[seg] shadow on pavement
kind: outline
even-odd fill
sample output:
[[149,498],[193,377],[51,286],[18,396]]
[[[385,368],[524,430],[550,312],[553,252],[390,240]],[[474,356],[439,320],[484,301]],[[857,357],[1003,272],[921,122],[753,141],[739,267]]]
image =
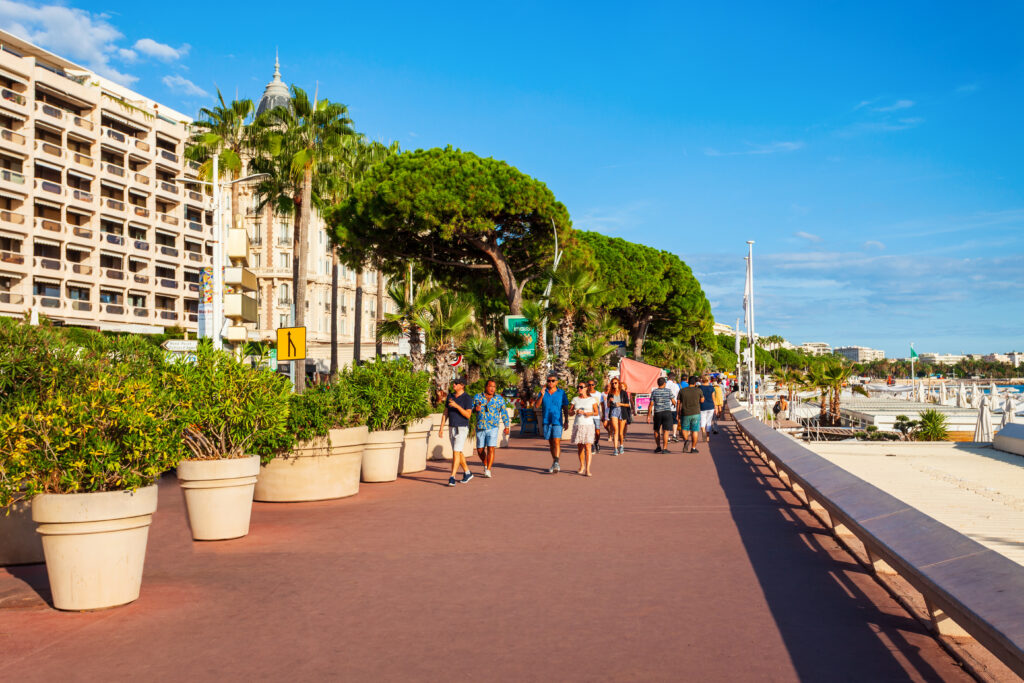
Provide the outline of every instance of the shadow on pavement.
[[831,535],[739,437],[735,427],[727,426],[713,442],[712,458],[721,487],[730,504],[732,517],[780,634],[801,681],[860,680],[944,680],[944,676],[919,655],[923,640],[933,640],[920,623],[907,614],[860,565],[842,550]]
[[52,597],[45,563],[41,564],[16,565],[4,567],[4,571],[26,584],[43,601],[50,607],[53,608]]

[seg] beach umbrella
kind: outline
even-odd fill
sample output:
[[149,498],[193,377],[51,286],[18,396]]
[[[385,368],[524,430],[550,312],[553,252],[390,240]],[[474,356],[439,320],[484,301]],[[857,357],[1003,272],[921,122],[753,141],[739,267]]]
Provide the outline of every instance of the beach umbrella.
[[991,411],[995,411],[999,407],[998,391],[996,386],[994,382],[990,383],[990,388],[988,398],[988,406]]
[[983,402],[979,412],[973,439],[976,442],[991,442],[993,439],[993,429],[990,411],[987,404]]
[[964,408],[968,406],[968,402],[967,397],[966,388],[963,382],[961,382],[958,390],[956,400],[956,404],[958,408]]
[[917,387],[917,398],[920,403],[925,403],[927,398],[927,393],[924,384],[919,384]]
[[941,381],[939,386],[939,390],[937,403],[940,405],[945,405],[947,401],[947,397],[946,390],[947,389],[945,381]]
[[1003,405],[1003,413],[1001,423],[1001,428],[1005,427],[1006,425],[1015,422],[1015,417],[1016,407],[1014,399],[1012,395],[1008,395]]
[[984,399],[984,396],[979,386],[975,385],[972,391],[971,402],[970,406],[974,409],[979,409]]
[[35,326],[39,326],[39,314],[36,308],[32,307],[30,315],[30,325]]

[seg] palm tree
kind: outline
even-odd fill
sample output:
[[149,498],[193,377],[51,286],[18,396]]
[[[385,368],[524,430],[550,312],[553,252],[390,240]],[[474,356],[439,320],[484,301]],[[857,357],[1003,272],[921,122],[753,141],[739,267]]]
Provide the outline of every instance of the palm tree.
[[819,423],[821,426],[827,424],[828,411],[827,406],[827,402],[831,385],[825,374],[825,368],[821,365],[814,365],[804,375],[802,379],[802,385],[807,388],[819,391],[820,404]]
[[482,370],[492,368],[499,355],[499,349],[492,336],[479,332],[466,338],[460,346],[467,372],[467,381],[470,385],[480,379]]
[[[227,104],[218,88],[217,95],[219,104],[211,108],[200,108],[198,118],[192,125],[195,131],[185,152],[187,158],[200,163],[198,177],[202,180],[210,180],[213,173],[212,162],[215,153],[218,157],[219,172],[236,181],[241,175],[244,167],[243,158],[252,143],[250,128],[254,106],[250,99],[239,99]],[[230,186],[231,208],[231,227],[239,227],[240,220],[239,185],[235,183]]]
[[578,377],[594,378],[599,384],[611,367],[607,362],[608,356],[615,352],[615,348],[603,337],[584,334],[576,338],[569,362],[569,366]]
[[591,271],[578,264],[570,264],[551,274],[553,285],[551,296],[551,306],[558,316],[556,335],[558,346],[554,367],[555,374],[566,383],[571,380],[569,363],[576,326],[580,320],[591,317],[595,312],[595,296],[601,291]]
[[426,315],[421,318],[424,329],[427,349],[433,364],[435,389],[448,389],[453,369],[449,362],[449,358],[474,326],[472,302],[465,296],[449,291],[445,291],[433,299],[428,308]]
[[[310,99],[304,90],[292,85],[290,104],[270,110],[261,117],[265,133],[260,151],[265,156],[277,157],[283,162],[279,170],[289,176],[289,181],[298,187],[298,227],[293,258],[298,263],[294,296],[296,326],[305,326],[308,261],[309,229],[314,202],[314,185],[320,182],[324,173],[343,152],[345,139],[354,134],[346,106],[326,100]],[[305,386],[305,372],[296,373],[295,390],[302,392]]]
[[445,292],[442,288],[426,283],[421,284],[411,295],[407,295],[408,289],[404,280],[395,279],[390,282],[387,293],[397,311],[384,315],[384,321],[377,327],[377,336],[385,340],[397,340],[407,332],[410,346],[410,357],[415,371],[423,371],[426,366],[422,347],[424,330],[429,326],[430,306]]
[[[834,365],[825,369],[824,376],[831,394],[830,413],[832,424],[840,424],[840,399],[842,387],[853,374],[853,368]],[[852,393],[868,396],[869,394],[865,387],[859,384],[851,384],[850,389]]]

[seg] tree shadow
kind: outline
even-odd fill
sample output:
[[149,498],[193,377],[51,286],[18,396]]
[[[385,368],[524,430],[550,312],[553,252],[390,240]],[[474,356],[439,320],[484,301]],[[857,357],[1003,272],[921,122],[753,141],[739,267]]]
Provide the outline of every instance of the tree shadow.
[[[932,634],[901,608],[884,611],[875,600],[892,600],[859,563],[843,552],[837,553],[835,539],[740,438],[733,423],[720,424],[720,434],[710,454],[720,484],[730,504],[730,513],[789,655],[801,680],[943,680],[943,676],[922,656],[920,642]],[[947,656],[936,643],[935,651]]]
[[[53,608],[52,596],[50,588],[46,565],[42,563],[8,566],[3,569],[13,577],[20,581],[50,607]],[[19,607],[30,601],[25,598],[5,599],[4,603],[5,607],[19,603]]]

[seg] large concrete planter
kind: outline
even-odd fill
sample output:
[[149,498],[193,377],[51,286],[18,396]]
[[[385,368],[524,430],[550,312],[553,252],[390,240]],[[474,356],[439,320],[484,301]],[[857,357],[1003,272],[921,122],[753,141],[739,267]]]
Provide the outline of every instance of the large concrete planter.
[[41,537],[36,531],[36,525],[31,518],[31,501],[22,501],[11,506],[6,514],[0,509],[0,566],[39,563],[45,562]]
[[451,444],[447,428],[439,437],[439,430],[443,413],[435,413],[430,416],[431,422],[431,429],[428,436],[427,447],[427,456],[429,460],[451,460],[453,456]]
[[254,488],[260,468],[259,456],[242,458],[229,458],[213,460],[184,460],[177,467],[177,475],[184,494],[193,540],[225,540],[248,535]]
[[404,430],[399,429],[388,431],[373,431],[369,432],[363,455],[362,466],[362,481],[370,483],[396,481],[398,475],[399,463],[405,436]]
[[42,540],[53,602],[56,609],[76,611],[99,609],[131,603],[139,597],[149,529],[157,504],[157,486],[153,485],[133,492],[122,491],[74,494],[40,494],[32,500],[32,516]]
[[297,444],[288,457],[279,457],[261,466],[254,492],[254,499],[263,502],[291,502],[325,500],[350,496],[358,493],[363,453],[369,432],[366,426],[331,430],[328,436]]
[[432,417],[428,416],[409,423],[406,427],[404,441],[399,464],[399,473],[404,474],[418,472],[425,470],[427,457],[428,439],[433,424]]

